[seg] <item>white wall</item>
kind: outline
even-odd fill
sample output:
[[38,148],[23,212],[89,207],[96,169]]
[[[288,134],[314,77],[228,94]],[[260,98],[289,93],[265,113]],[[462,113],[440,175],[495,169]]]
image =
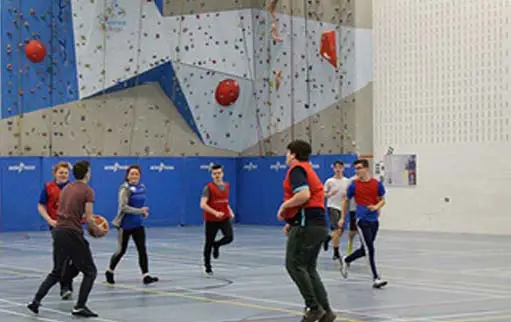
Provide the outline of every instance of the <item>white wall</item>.
[[[511,173],[510,114],[510,38],[511,2],[503,0],[484,1],[480,0],[423,1],[411,0],[374,0],[373,5],[374,64],[374,150],[378,161],[391,145],[397,154],[418,153],[418,186],[414,188],[388,188],[388,203],[383,213],[382,225],[384,229],[461,232],[499,234],[511,234],[511,214],[509,210]],[[444,201],[445,196],[451,198],[449,203]]]

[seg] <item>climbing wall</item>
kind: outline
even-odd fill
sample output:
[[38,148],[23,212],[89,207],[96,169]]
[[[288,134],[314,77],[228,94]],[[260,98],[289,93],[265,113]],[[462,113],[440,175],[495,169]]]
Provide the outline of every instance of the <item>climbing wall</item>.
[[[265,125],[262,129],[264,140],[244,151],[243,155],[266,154],[283,154],[288,141],[299,138],[311,141],[316,153],[338,153],[359,152],[367,154],[372,152],[372,96],[370,83],[372,78],[372,56],[370,28],[357,28],[356,7],[347,1],[309,5],[302,1],[284,2],[277,4],[275,17],[280,39],[276,41],[271,35],[272,16],[266,11],[259,11],[253,15],[256,37],[254,42],[256,69],[256,89],[259,123]],[[334,31],[338,60],[337,66],[333,66],[319,54],[321,36],[324,31]],[[290,13],[292,9],[296,16],[292,17],[279,12]],[[280,86],[277,86],[277,75],[281,75]],[[367,25],[367,16],[363,25]],[[370,2],[364,4],[371,6]]]
[[[75,65],[74,36],[73,38],[71,7],[68,1],[26,1],[4,0],[1,7],[2,33],[0,38],[2,49],[1,53],[2,69],[2,98],[2,118],[30,112],[44,107],[53,106],[78,99]],[[39,63],[31,63],[24,54],[24,47],[31,40],[39,40],[45,45],[47,54],[46,59]]]
[[27,155],[116,156],[162,156],[186,156],[207,155],[232,156],[236,153],[205,146],[184,120],[158,84],[148,84],[110,94],[104,97],[98,97],[84,101],[69,103],[49,109],[45,109],[27,114],[23,117],[13,117],[0,120],[0,155]]
[[187,15],[216,12],[234,10],[257,8],[263,8],[266,0],[159,0],[163,2],[163,12],[165,16]]
[[[17,46],[3,54],[2,61],[11,60],[9,76],[2,75],[4,97],[2,117],[18,116],[7,120],[7,130],[12,131],[6,153],[17,150],[30,154],[39,149],[54,149],[53,137],[67,138],[63,131],[53,131],[55,122],[39,123],[39,119],[51,119],[56,111],[39,111],[35,116],[25,113],[45,107],[86,99],[81,103],[72,103],[78,106],[97,104],[99,108],[116,104],[108,94],[149,83],[157,83],[187,124],[206,145],[216,148],[251,154],[281,154],[283,143],[295,138],[304,138],[311,141],[319,153],[333,153],[359,151],[361,146],[373,146],[367,142],[358,142],[357,135],[369,137],[359,120],[372,124],[371,110],[360,117],[359,102],[370,102],[370,85],[372,77],[371,29],[357,27],[357,8],[348,0],[339,2],[291,1],[277,3],[274,22],[264,3],[255,1],[250,5],[242,1],[219,5],[209,13],[208,8],[215,2],[179,1],[168,3],[163,0],[136,2],[113,0],[82,1],[70,0],[60,2],[47,10],[47,17],[42,14],[44,7],[30,8],[25,2],[13,1],[14,10],[1,12],[9,26],[3,30],[2,44],[10,37],[19,41]],[[48,55],[42,63],[29,63],[23,53],[22,34],[34,24],[32,20],[40,22],[41,36],[33,34],[23,40],[40,39],[48,48]],[[219,104],[216,90],[218,85],[231,79],[239,88],[239,97],[226,107]],[[132,142],[122,133],[134,133],[134,122],[120,122],[105,110],[103,121],[97,127],[109,122],[116,125],[125,141]],[[331,32],[336,61],[320,56],[321,40],[324,32]],[[181,10],[179,15],[161,15],[173,11],[172,6],[194,10],[193,15]],[[280,39],[272,39],[272,23],[278,31]],[[97,148],[86,153],[106,153],[107,148]],[[75,143],[67,151],[64,147],[58,153],[74,153]],[[27,138],[27,133],[40,133],[38,138]],[[140,97],[133,97],[131,103],[137,106]],[[153,131],[165,134],[165,127]],[[61,30],[68,30],[64,40]],[[48,27],[40,21],[51,21]]]

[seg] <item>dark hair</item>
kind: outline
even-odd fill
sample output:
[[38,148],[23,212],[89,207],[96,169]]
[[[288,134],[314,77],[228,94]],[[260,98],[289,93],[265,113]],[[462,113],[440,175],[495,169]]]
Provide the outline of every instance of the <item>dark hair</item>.
[[141,176],[141,169],[139,165],[130,165],[127,169],[125,173],[124,181],[127,182],[128,180],[128,176],[130,171],[134,169],[136,169],[139,173]]
[[333,162],[333,163],[334,168],[337,164],[338,165],[344,166],[344,163],[341,161],[337,160]]
[[77,161],[73,166],[72,173],[73,171],[73,175],[76,180],[83,180],[88,172],[89,172],[90,166],[90,162],[86,160],[80,160],[82,161]]
[[299,161],[309,161],[309,157],[312,152],[311,146],[308,142],[301,140],[295,140],[288,144],[287,149],[290,153],[294,154],[296,159]]
[[369,163],[367,159],[359,159],[353,162],[354,166],[358,165],[356,164],[361,164],[364,168],[368,168],[369,167]]
[[210,169],[212,170],[210,171],[221,169],[223,169],[223,166],[219,164],[213,164]]

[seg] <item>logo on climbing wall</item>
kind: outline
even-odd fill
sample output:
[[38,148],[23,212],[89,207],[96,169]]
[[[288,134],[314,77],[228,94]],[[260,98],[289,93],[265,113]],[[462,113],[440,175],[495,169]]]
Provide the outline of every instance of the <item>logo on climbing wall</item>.
[[164,171],[170,171],[175,170],[175,167],[172,165],[166,165],[166,164],[162,162],[158,165],[154,165],[150,166],[150,170],[153,171],[161,172]]
[[129,166],[127,165],[122,165],[117,162],[116,162],[112,165],[108,165],[104,166],[104,170],[107,171],[118,172],[116,171],[123,170],[127,170]]
[[11,171],[20,173],[24,171],[33,171],[37,168],[36,167],[35,165],[27,165],[22,162],[18,163],[20,164],[8,166],[8,171]]
[[125,9],[120,5],[120,1],[116,0],[107,0],[107,6],[104,12],[98,16],[99,23],[101,28],[106,31],[122,31],[123,27],[127,24],[127,20],[125,18],[127,14]]
[[277,171],[281,169],[285,169],[287,168],[286,164],[283,164],[278,161],[274,164],[270,165],[270,169]]
[[254,170],[258,168],[259,167],[255,164],[251,162],[243,166],[243,170],[244,169],[248,171]]

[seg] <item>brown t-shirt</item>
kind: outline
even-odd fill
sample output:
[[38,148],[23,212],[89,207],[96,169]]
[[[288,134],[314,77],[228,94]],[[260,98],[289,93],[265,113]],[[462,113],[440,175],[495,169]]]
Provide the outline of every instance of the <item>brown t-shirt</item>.
[[57,214],[57,221],[56,228],[62,228],[74,230],[79,233],[83,233],[82,224],[82,218],[85,213],[85,204],[89,202],[94,203],[94,191],[88,184],[78,181],[76,182],[72,182],[65,186],[60,195],[59,204]]

